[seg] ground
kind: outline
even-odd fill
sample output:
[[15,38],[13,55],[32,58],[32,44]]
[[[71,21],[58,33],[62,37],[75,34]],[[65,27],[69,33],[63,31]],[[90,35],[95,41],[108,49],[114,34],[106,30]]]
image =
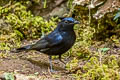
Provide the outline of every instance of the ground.
[[[57,80],[55,79],[62,80],[74,80],[74,78],[68,74],[67,75],[68,71],[65,69],[65,65],[57,59],[53,59],[52,61],[54,70],[56,71],[53,73],[50,72],[49,65],[48,55],[35,51],[29,51],[25,52],[22,52],[18,53],[8,52],[7,56],[5,55],[0,58],[0,74],[1,72],[0,76],[1,80],[5,80],[3,79],[5,75],[3,75],[7,72],[14,72],[15,74],[16,80],[40,80],[38,79],[46,80],[50,79],[51,80]],[[25,44],[24,45],[31,43],[26,41],[21,44]],[[64,60],[67,62],[69,62],[70,58]],[[29,79],[30,76],[30,78],[32,77],[33,79]]]
[[[75,80],[75,75],[73,78],[72,73],[71,75],[67,69],[66,69],[64,64],[57,59],[59,58],[54,58],[52,61],[54,70],[56,71],[53,73],[50,72],[49,65],[48,55],[35,51],[27,51],[16,53],[15,53],[8,51],[7,54],[0,54],[1,58],[0,56],[0,79],[3,80],[4,80],[5,74],[6,72],[11,73],[11,72],[16,74],[14,74],[14,75],[16,79],[17,80],[49,80],[47,79],[54,80]],[[103,48],[109,48],[111,49],[106,52],[106,56],[107,54],[108,56],[112,54],[119,55],[120,49],[119,43],[116,44],[110,41],[106,42],[97,42],[95,41],[96,44],[94,44],[89,48],[91,52],[92,53],[96,53],[98,49]],[[73,73],[76,70],[81,69],[82,67],[86,62],[87,61],[82,61],[82,57],[79,61],[78,67],[75,69],[74,69]],[[62,57],[65,62],[69,63],[73,58],[74,57],[67,57],[67,58],[64,56]],[[22,45],[24,45],[30,44],[36,42],[36,40],[31,40],[33,41],[24,41],[23,40]],[[90,55],[93,56],[95,55]],[[67,56],[67,53],[66,54]]]
[[[10,54],[12,55],[11,57],[3,58],[0,59],[0,71],[2,74],[2,76],[4,72],[13,72],[21,74],[28,75],[32,74],[35,75],[35,74],[43,77],[46,77],[46,79],[49,78],[53,78],[53,80],[56,74],[59,79],[59,77],[62,79],[59,80],[67,80],[67,79],[69,80],[69,78],[66,73],[66,71],[64,67],[64,64],[60,62],[60,61],[56,59],[57,60],[53,60],[53,65],[55,72],[56,73],[51,73],[49,70],[49,65],[48,56],[44,54],[42,54],[38,52],[35,52],[32,51],[28,52],[23,52],[23,53],[19,55],[20,54]],[[17,75],[16,73],[15,75]],[[61,77],[59,76],[61,76],[63,77]]]

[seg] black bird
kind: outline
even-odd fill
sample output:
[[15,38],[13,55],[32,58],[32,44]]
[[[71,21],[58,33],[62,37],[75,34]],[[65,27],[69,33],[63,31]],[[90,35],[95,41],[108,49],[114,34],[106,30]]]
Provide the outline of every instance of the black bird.
[[75,43],[76,37],[74,30],[73,31],[74,24],[79,24],[79,21],[77,21],[73,18],[72,17],[68,17],[61,20],[61,22],[57,25],[56,29],[49,34],[42,38],[37,42],[34,44],[29,45],[21,47],[21,48],[16,49],[17,52],[31,50],[36,50],[45,54],[49,55],[50,69],[50,71],[53,71],[52,68],[51,56],[54,55],[59,55],[59,59],[62,63],[63,61],[61,59],[61,55],[70,49],[73,45]]

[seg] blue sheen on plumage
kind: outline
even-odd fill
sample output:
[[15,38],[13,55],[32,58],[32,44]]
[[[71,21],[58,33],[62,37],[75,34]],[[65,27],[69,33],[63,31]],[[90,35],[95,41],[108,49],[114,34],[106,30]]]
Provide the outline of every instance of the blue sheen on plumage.
[[58,35],[60,36],[57,36],[56,41],[62,40],[63,39],[62,36]]
[[53,45],[60,43],[63,39],[63,38],[59,32],[58,34],[58,30],[53,31],[55,32],[49,34],[47,37],[49,40],[52,46]]
[[71,17],[67,17],[67,18],[62,19],[65,20],[73,22],[75,21],[75,19]]

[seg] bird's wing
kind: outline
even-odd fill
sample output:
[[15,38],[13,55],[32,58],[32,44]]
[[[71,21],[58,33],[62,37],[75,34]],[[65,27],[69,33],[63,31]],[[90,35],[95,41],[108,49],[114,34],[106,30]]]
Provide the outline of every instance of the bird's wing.
[[49,43],[48,47],[56,46],[57,45],[62,43],[63,42],[63,38],[60,33],[55,33],[48,35],[46,38],[46,39]]
[[58,33],[54,33],[56,34],[51,34],[46,36],[34,44],[32,45],[32,49],[36,49],[34,50],[38,49],[37,50],[48,48],[49,48],[53,47],[62,43],[63,39],[63,37]]

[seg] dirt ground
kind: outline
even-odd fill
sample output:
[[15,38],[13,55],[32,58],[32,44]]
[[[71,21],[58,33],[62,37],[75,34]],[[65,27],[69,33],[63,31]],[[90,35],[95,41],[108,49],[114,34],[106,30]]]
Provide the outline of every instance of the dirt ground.
[[[73,76],[68,76],[66,73],[67,70],[65,70],[65,65],[62,63],[57,59],[52,60],[53,64],[53,67],[55,71],[54,73],[51,73],[49,69],[49,63],[48,56],[44,54],[34,51],[28,51],[30,52],[14,53],[9,53],[9,56],[2,58],[0,58],[0,74],[1,72],[0,76],[1,80],[5,80],[1,78],[5,77],[4,76],[4,73],[9,72],[13,72],[17,74],[15,74],[16,80],[49,80],[47,79],[54,80],[73,80],[75,79],[71,77]],[[32,74],[32,79],[29,79],[29,76],[30,78]],[[23,78],[27,77],[26,78],[26,79]]]

